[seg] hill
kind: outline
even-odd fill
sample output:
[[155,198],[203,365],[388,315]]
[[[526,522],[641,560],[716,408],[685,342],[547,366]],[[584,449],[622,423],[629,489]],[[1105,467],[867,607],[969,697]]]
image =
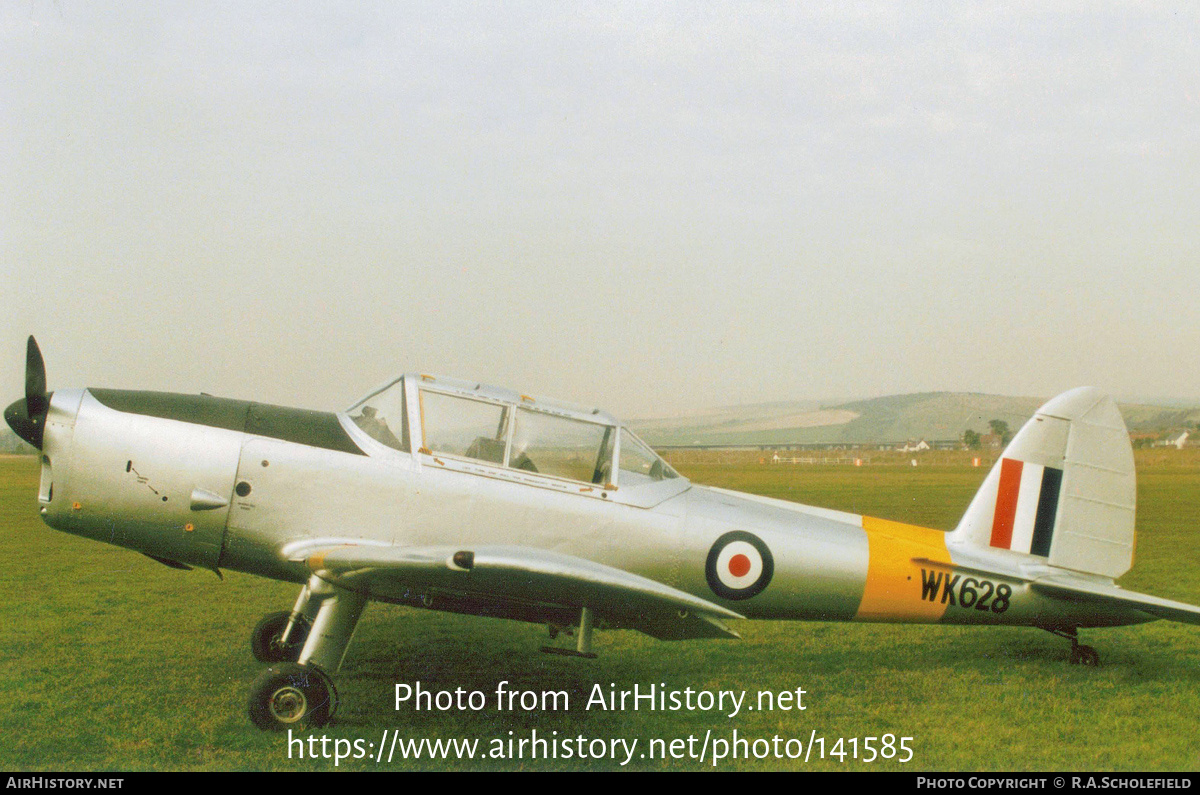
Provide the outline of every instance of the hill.
[[[881,397],[829,405],[818,402],[782,402],[715,409],[677,417],[633,420],[628,425],[654,446],[682,446],[840,444],[852,445],[897,443],[909,440],[959,440],[967,430],[987,434],[990,420],[1003,420],[1015,432],[1046,399],[1037,397],[1012,397],[977,393],[931,392]],[[1152,432],[1200,423],[1200,407],[1157,406],[1138,404],[1121,404],[1121,409],[1131,432]]]

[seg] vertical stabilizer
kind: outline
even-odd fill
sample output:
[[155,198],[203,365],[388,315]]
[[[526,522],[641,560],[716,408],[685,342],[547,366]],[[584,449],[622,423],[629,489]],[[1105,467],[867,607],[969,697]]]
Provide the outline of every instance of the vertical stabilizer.
[[1043,405],[1015,436],[971,503],[949,541],[952,545],[1009,550],[1046,559],[1049,565],[1116,578],[1128,570],[1133,560],[1136,483],[1130,439],[1115,401],[1094,388],[1079,388],[1062,394]]

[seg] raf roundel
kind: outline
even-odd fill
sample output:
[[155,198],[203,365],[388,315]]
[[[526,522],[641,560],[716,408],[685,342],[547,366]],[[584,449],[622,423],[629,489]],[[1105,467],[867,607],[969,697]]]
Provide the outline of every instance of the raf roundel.
[[734,531],[722,535],[711,548],[707,558],[706,577],[711,589],[719,596],[733,600],[748,599],[763,591],[770,582],[773,574],[773,558],[767,545],[755,535],[741,531]]

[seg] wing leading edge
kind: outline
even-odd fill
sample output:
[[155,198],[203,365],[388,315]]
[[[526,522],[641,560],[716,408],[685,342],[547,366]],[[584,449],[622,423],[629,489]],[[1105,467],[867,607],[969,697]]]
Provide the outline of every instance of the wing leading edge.
[[741,637],[721,620],[743,618],[740,614],[645,577],[577,557],[535,548],[496,545],[465,549],[453,547],[339,546],[312,551],[303,558],[311,571],[328,582],[386,601],[410,601],[413,590],[433,591],[449,600],[456,610],[531,620],[550,620],[566,611],[587,607],[608,627],[635,629],[658,639]]

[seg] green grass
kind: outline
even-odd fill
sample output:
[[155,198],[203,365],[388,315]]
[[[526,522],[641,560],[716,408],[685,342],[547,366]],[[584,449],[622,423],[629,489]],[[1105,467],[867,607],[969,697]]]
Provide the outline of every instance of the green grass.
[[[1164,623],[1084,632],[1103,657],[1099,670],[1067,666],[1065,642],[1034,629],[742,622],[743,641],[658,642],[631,632],[600,633],[594,662],[539,654],[546,635],[541,627],[373,604],[365,614],[337,682],[343,705],[328,737],[378,742],[385,727],[415,738],[509,738],[507,733],[639,739],[639,752],[651,738],[719,736],[825,738],[895,735],[914,736],[912,763],[763,760],[725,762],[720,769],[1092,770],[1200,768],[1200,627]],[[36,517],[36,460],[0,458],[0,534],[5,552],[0,579],[0,758],[5,769],[333,769],[333,761],[288,759],[285,738],[253,729],[244,715],[244,698],[262,666],[249,656],[248,631],[265,612],[290,607],[296,587],[231,573],[221,582],[209,573],[173,571],[134,553],[53,531]],[[765,466],[751,463],[679,465],[683,473],[701,482],[942,528],[954,525],[986,471],[961,465],[846,467]],[[1200,602],[1200,459],[1164,465],[1140,458],[1138,563],[1122,585],[1171,598]],[[595,682],[738,690],[805,688],[805,712],[746,712],[732,719],[710,713],[584,711],[587,693]],[[491,699],[483,713],[393,710],[394,683],[420,681],[430,688],[492,691],[506,678],[514,689],[569,691],[573,709],[564,713],[496,713]],[[395,762],[379,769],[614,769],[613,761]],[[697,769],[697,762],[635,759],[630,768]],[[370,761],[343,762],[341,768],[377,769]]]

